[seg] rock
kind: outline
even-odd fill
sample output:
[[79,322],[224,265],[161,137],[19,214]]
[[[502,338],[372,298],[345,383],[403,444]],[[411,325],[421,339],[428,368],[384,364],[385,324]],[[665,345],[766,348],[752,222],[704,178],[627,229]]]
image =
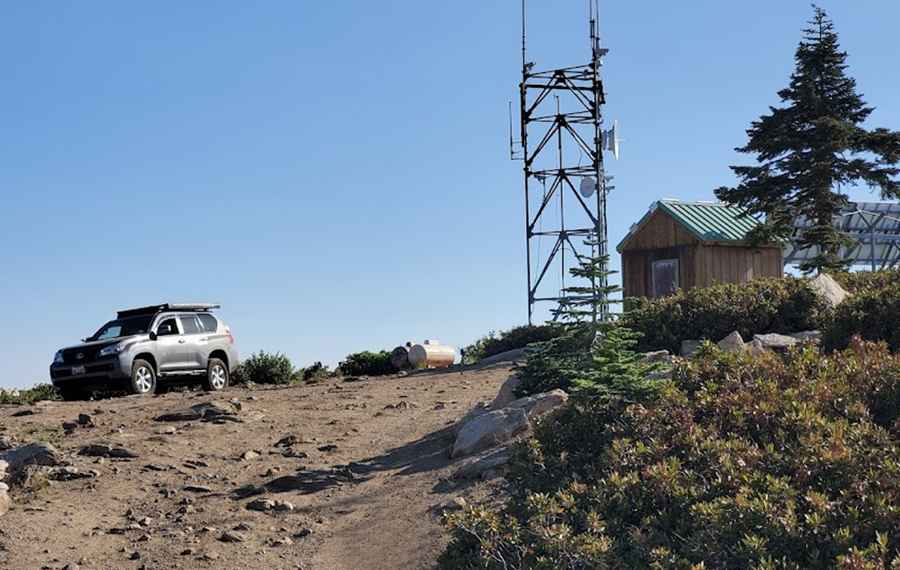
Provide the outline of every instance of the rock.
[[562,406],[567,402],[569,397],[567,393],[560,389],[556,389],[548,392],[518,399],[510,403],[505,409],[520,409],[524,410],[528,419],[534,419],[552,410]]
[[743,353],[746,349],[745,343],[742,337],[738,331],[734,331],[717,343],[718,347],[725,352],[732,353]]
[[516,399],[515,391],[521,383],[521,379],[518,374],[513,374],[504,382],[495,398],[489,407],[494,410],[504,408]]
[[292,545],[294,541],[290,539],[292,538],[287,537],[283,537],[278,539],[274,539],[272,542],[272,546],[283,546]]
[[696,354],[702,344],[702,340],[683,340],[681,344],[680,355],[685,358],[690,358]]
[[108,444],[93,444],[82,447],[78,455],[96,457],[103,457],[125,459],[133,459],[139,457],[137,453],[131,451],[125,448]]
[[92,416],[88,414],[82,413],[78,415],[77,421],[78,425],[85,427],[95,427]]
[[299,441],[296,435],[288,435],[283,437],[275,443],[275,447],[289,447],[297,444]]
[[246,450],[241,456],[241,460],[244,461],[249,461],[257,458],[261,455],[257,452],[252,450]]
[[828,274],[822,273],[808,281],[810,288],[832,308],[836,307],[844,301],[850,294]]
[[646,364],[654,364],[658,363],[663,364],[671,364],[673,358],[668,350],[659,350],[645,353],[641,353],[641,363]]
[[237,543],[244,542],[245,540],[244,536],[236,532],[226,531],[219,537],[219,541],[230,543]]
[[281,512],[292,512],[295,508],[293,504],[287,501],[277,500],[274,503],[274,510]]
[[66,434],[72,434],[78,427],[78,423],[71,421],[62,421],[62,428]]
[[312,530],[308,528],[304,528],[299,531],[298,532],[293,534],[293,538],[304,538],[308,536],[312,533]]
[[14,477],[25,468],[32,465],[51,467],[63,465],[62,455],[49,443],[35,442],[8,450],[0,455],[0,459],[7,462],[10,476]]
[[807,342],[815,344],[821,343],[822,337],[822,332],[818,330],[813,330],[809,331],[803,331],[789,334],[788,336],[796,339],[802,343]]
[[11,436],[4,434],[0,436],[0,451],[5,451],[10,449],[14,447],[15,443]]
[[489,452],[478,457],[466,461],[452,476],[455,479],[485,479],[492,475],[498,474],[504,470],[511,457],[508,448],[504,447]]
[[91,478],[95,477],[94,472],[90,471],[86,472],[80,472],[76,467],[63,466],[51,468],[46,475],[49,479],[57,481],[67,481],[79,479]]
[[760,340],[754,338],[752,341],[746,344],[747,349],[750,354],[755,357],[763,354],[767,352],[766,348]]
[[184,491],[198,493],[211,493],[213,492],[211,488],[207,486],[201,485],[195,485],[191,484],[189,485],[185,485],[183,488]]
[[323,452],[331,452],[336,451],[338,446],[334,444],[327,444],[317,447],[318,451]]
[[504,442],[525,431],[529,428],[528,415],[524,408],[505,408],[501,410],[491,411],[473,418],[464,424],[459,430],[451,451],[451,458],[470,455]]
[[138,560],[142,557],[138,551],[135,551],[130,554],[128,558],[131,560]]
[[8,494],[9,487],[4,483],[0,483],[0,516],[4,515],[9,509],[11,504],[11,500]]
[[492,410],[491,409],[486,402],[478,402],[475,407],[471,410],[452,427],[455,434],[458,434],[460,429],[471,420],[484,414]]
[[200,420],[221,422],[226,421],[240,422],[241,421],[236,415],[241,409],[240,402],[236,405],[230,402],[216,401],[210,401],[194,405],[187,409],[170,412],[156,417],[154,421],[167,422],[192,421]]
[[791,347],[799,343],[797,339],[790,336],[776,333],[770,333],[766,334],[760,334],[754,335],[754,340],[759,342],[763,349],[772,350],[779,352],[785,352]]
[[12,412],[11,417],[21,417],[33,415],[35,414],[35,411],[30,409],[25,409],[13,413]]
[[263,512],[273,510],[275,507],[275,501],[265,498],[259,498],[247,503],[246,508],[249,510],[259,511]]
[[519,349],[514,349],[493,355],[480,360],[477,363],[478,366],[486,366],[503,362],[512,362],[526,359],[527,353],[527,348],[517,348]]

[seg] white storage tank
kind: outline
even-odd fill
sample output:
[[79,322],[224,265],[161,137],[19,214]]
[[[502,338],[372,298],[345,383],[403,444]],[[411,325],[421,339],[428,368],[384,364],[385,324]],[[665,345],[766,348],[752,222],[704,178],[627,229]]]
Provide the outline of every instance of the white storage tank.
[[456,357],[456,351],[454,347],[442,345],[437,341],[433,340],[427,340],[420,344],[417,344],[411,347],[408,354],[408,358],[410,365],[414,368],[444,368],[452,366]]

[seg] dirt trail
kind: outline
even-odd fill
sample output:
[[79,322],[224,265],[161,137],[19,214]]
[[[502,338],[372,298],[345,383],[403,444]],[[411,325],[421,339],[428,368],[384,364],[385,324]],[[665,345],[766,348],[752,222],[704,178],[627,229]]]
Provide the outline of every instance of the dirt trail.
[[[348,382],[335,378],[318,385],[273,389],[231,389],[214,397],[203,393],[172,393],[151,398],[132,397],[91,402],[50,402],[30,408],[0,408],[0,431],[19,442],[50,441],[79,473],[96,470],[94,478],[48,482],[36,476],[24,487],[12,486],[12,509],[0,519],[0,568],[62,568],[75,562],[82,568],[286,568],[311,570],[431,568],[447,538],[440,524],[439,508],[459,495],[478,498],[492,491],[487,484],[461,484],[449,479],[455,468],[446,457],[451,439],[447,428],[479,401],[492,399],[510,371],[502,365],[491,369],[446,372]],[[156,422],[155,417],[212,400],[234,412],[230,399],[241,407],[232,417]],[[134,459],[101,458],[77,455],[85,445],[103,443],[137,453]],[[64,434],[62,422],[76,420],[80,412],[89,414],[95,427],[80,427]],[[246,508],[255,500],[269,510],[261,512]],[[26,409],[35,411],[34,415],[12,416]]]

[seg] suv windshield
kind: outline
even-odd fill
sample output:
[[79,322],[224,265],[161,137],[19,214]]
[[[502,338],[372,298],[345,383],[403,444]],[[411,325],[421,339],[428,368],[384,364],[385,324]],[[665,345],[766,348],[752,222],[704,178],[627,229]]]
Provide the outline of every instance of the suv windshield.
[[90,341],[104,340],[140,334],[147,333],[154,315],[146,315],[114,320],[107,323],[102,327],[92,336],[86,339]]

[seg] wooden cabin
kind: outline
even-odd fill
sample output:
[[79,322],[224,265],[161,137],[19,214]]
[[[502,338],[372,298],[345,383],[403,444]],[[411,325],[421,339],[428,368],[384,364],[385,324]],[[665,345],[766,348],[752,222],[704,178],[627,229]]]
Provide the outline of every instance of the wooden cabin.
[[759,224],[754,218],[741,216],[743,210],[737,207],[716,203],[663,200],[654,203],[646,215],[632,227],[628,234],[617,247],[622,259],[622,278],[625,297],[656,297],[668,295],[679,289],[687,289],[724,282],[739,283],[760,277],[781,277],[783,273],[782,248],[778,243],[752,247],[746,240],[748,232]]

